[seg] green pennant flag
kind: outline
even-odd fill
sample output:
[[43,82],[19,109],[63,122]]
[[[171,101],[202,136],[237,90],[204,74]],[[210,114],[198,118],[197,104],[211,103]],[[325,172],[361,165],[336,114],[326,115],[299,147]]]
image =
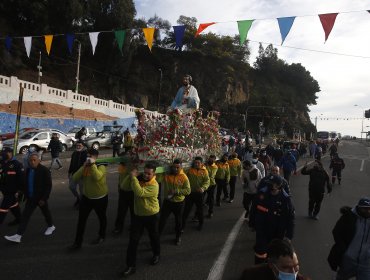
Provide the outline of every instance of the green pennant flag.
[[242,45],[245,41],[247,37],[248,32],[251,27],[254,20],[244,20],[242,21],[238,21],[238,26],[240,38],[240,45]]
[[123,44],[125,37],[125,30],[119,30],[115,31],[115,37],[117,41],[119,48],[121,52],[121,54],[123,54],[122,51]]

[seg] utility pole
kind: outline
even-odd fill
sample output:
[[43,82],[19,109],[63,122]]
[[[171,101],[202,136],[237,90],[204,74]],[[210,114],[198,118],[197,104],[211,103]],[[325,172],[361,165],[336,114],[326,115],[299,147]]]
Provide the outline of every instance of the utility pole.
[[160,81],[159,88],[158,99],[157,110],[159,113],[160,105],[160,99],[162,88],[162,81],[163,73],[161,68],[157,69],[160,71]]
[[39,53],[39,63],[37,67],[38,71],[38,84],[41,84],[41,80],[42,74],[41,69],[42,71],[41,60],[41,50]]
[[76,41],[78,44],[78,60],[77,65],[76,82],[76,88],[75,92],[78,93],[79,87],[79,72],[80,66],[81,50],[81,42],[77,40]]

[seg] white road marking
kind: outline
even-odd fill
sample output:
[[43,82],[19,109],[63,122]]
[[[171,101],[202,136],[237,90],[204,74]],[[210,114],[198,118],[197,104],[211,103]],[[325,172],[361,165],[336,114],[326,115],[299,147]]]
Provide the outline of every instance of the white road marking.
[[365,160],[362,160],[360,170],[362,173],[364,166],[364,164]]
[[234,243],[239,232],[241,226],[242,226],[244,219],[245,212],[243,212],[243,213],[238,220],[231,231],[224,245],[220,254],[212,267],[208,276],[207,280],[218,280],[222,279],[223,274],[231,251],[233,247]]

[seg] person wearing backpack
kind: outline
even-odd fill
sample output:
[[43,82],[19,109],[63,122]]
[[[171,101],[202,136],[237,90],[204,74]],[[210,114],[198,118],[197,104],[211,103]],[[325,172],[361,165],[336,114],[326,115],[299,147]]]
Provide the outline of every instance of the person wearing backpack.
[[258,168],[257,168],[249,161],[247,160],[243,162],[243,169],[241,177],[242,179],[242,184],[244,192],[243,197],[243,205],[246,211],[244,218],[248,220],[250,209],[251,202],[253,201],[255,196],[257,192],[257,187],[259,183],[262,178],[262,175]]

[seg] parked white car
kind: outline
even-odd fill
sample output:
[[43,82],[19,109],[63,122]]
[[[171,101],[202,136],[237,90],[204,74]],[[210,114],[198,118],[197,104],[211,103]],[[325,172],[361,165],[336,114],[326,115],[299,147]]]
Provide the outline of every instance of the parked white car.
[[[74,143],[76,140],[75,136],[77,132],[81,130],[82,127],[74,127],[67,132],[67,136],[71,137]],[[96,129],[92,127],[86,127],[86,131],[87,131],[86,137],[88,137],[92,134],[96,133]]]

